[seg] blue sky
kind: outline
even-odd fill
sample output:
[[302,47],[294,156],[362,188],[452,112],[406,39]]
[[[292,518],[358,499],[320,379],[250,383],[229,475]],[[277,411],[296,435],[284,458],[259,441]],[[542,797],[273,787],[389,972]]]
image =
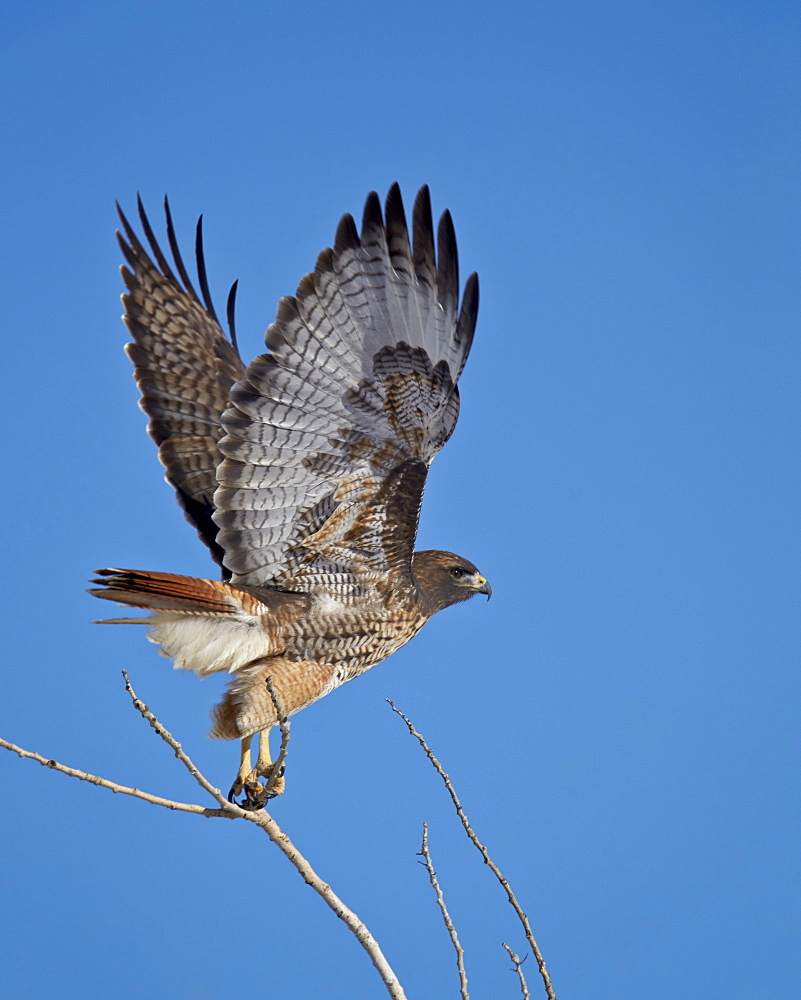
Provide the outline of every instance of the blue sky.
[[[4,393],[6,408],[5,646],[0,735],[66,763],[163,795],[199,802],[198,790],[126,701],[120,669],[213,780],[226,787],[236,766],[236,747],[206,740],[207,714],[222,685],[172,672],[139,630],[90,625],[101,609],[83,590],[91,570],[112,564],[212,576],[213,567],[164,485],[124,354],[114,199],[131,212],[139,190],[155,221],[166,191],[187,251],[197,214],[204,213],[209,274],[219,305],[232,279],[240,279],[238,326],[244,356],[256,355],[279,296],[292,293],[346,210],[359,215],[367,191],[400,182],[409,206],[420,183],[455,217],[463,273],[480,272],[482,299],[476,342],[462,382],[461,423],[430,475],[419,546],[452,549],[472,559],[492,582],[495,597],[445,611],[393,659],[296,717],[285,794],[272,813],[379,939],[411,998],[457,996],[454,963],[424,870],[417,864],[422,822],[464,947],[473,997],[518,995],[501,941],[526,952],[511,909],[457,825],[439,782],[383,698],[391,697],[423,731],[457,784],[471,820],[522,899],[562,1000],[575,997],[730,1000],[798,995],[799,773],[799,339],[801,11],[791,2],[427,3],[141,3],[6,4],[1,19]],[[177,815],[73,781],[7,754],[1,757],[4,973],[9,996],[214,999],[237,987],[272,997],[381,998],[385,991],[360,949],[279,854],[249,826]]]

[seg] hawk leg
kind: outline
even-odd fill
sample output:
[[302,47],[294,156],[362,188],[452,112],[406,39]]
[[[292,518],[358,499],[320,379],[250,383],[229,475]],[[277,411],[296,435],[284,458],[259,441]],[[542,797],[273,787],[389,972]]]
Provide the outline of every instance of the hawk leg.
[[[255,768],[251,766],[251,748],[252,735],[241,740],[241,754],[239,771],[228,795],[229,801],[236,802],[236,796],[244,791],[245,799],[237,804],[246,809],[253,810],[261,809],[270,798],[283,794],[285,787],[285,780],[283,776],[283,766],[280,774],[274,774],[275,766],[270,754],[269,741],[269,730],[259,732],[259,752]],[[258,781],[262,776],[268,781],[263,785]]]

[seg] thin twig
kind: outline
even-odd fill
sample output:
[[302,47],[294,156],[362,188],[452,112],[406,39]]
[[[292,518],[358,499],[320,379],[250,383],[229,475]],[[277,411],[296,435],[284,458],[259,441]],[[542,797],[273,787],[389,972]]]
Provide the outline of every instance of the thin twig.
[[265,788],[265,794],[269,797],[282,775],[288,751],[290,736],[290,723],[274,687],[271,676],[267,676],[265,681],[267,689],[271,697],[278,721],[281,734],[281,742],[278,755],[273,765],[271,773]]
[[166,729],[149,709],[147,705],[138,698],[131,685],[127,672],[123,669],[122,673],[125,683],[126,690],[131,698],[135,709],[141,714],[156,732],[174,751],[177,758],[181,761],[198,784],[214,798],[225,811],[237,815],[226,798],[219,789],[214,787],[199,770],[184,751],[180,743]]
[[487,849],[478,838],[469,821],[448,775],[421,735],[403,712],[397,708],[390,699],[386,699],[392,710],[403,719],[411,735],[417,739],[430,761],[441,777],[452,800],[459,818],[470,840],[479,851],[485,862],[498,880],[505,891],[509,902],[512,906],[521,922],[528,942],[536,959],[541,977],[549,1000],[557,1000],[553,989],[546,965],[532,932],[528,918],[519,903],[508,882],[490,856]]
[[0,746],[16,753],[21,757],[31,759],[50,769],[110,790],[115,793],[119,793],[135,797],[155,805],[159,805],[172,810],[194,813],[209,817],[218,817],[237,818],[229,809],[208,809],[196,804],[185,803],[171,800],[105,779],[81,770],[64,765],[54,760],[24,749],[10,742],[0,738]]
[[460,982],[460,991],[462,1000],[469,1000],[468,985],[464,962],[464,951],[459,941],[457,933],[445,903],[444,896],[439,884],[428,847],[428,824],[424,823],[421,849],[420,853],[424,860],[421,864],[426,868],[431,884],[434,889],[438,905],[442,914],[445,925],[456,953],[456,959]]
[[502,942],[502,946],[507,952],[514,965],[513,971],[517,973],[520,983],[523,1000],[530,1000],[530,995],[522,968],[523,963],[527,956],[522,959],[516,954],[512,950],[505,942]]

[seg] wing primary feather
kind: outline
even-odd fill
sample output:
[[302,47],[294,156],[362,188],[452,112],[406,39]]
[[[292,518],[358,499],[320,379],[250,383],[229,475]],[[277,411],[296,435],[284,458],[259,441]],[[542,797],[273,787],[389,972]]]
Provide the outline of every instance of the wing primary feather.
[[405,212],[399,185],[395,182],[388,193],[385,206],[386,232],[391,264],[396,270],[405,272],[412,278],[411,263],[412,257]]
[[238,346],[235,319],[235,308],[238,285],[238,279],[233,282],[229,291],[226,308],[230,341],[240,360],[241,356]]
[[195,243],[196,263],[199,283],[205,307],[210,316],[220,325],[212,300],[208,283],[205,262],[203,243],[203,215],[198,218],[196,229],[196,239]]
[[360,247],[360,241],[357,229],[353,217],[348,212],[341,218],[336,232],[334,250],[337,255],[349,249],[356,249]]
[[381,207],[377,192],[371,191],[366,198],[362,220],[362,243],[367,233],[373,230],[383,230],[384,225]]
[[[137,193],[137,208],[141,224],[152,252],[165,278],[179,284],[156,238],[142,203],[141,196]],[[131,231],[129,236],[135,249],[145,253],[144,249],[139,241]]]
[[185,288],[193,297],[199,300],[184,264],[175,232],[169,204],[168,198],[165,194],[164,203],[164,208],[166,219],[168,239],[175,264]]
[[456,378],[460,376],[466,363],[476,326],[479,303],[479,282],[477,272],[469,274],[464,290],[460,312],[456,328],[456,338],[460,346],[461,354],[461,363]]
[[[117,203],[117,209],[125,231],[125,236],[117,232],[118,243],[122,249],[128,263],[135,272],[139,264],[139,259],[143,257],[147,258],[147,253],[142,244],[119,205]],[[167,278],[175,280],[174,275],[168,271]],[[140,215],[143,210],[140,202]]]
[[432,216],[429,189],[425,184],[418,192],[413,209],[413,257],[416,277],[436,294],[436,271]]
[[[115,202],[117,212],[124,230],[125,236],[132,245],[138,243],[138,240],[135,233],[119,203],[120,202]],[[122,236],[118,231],[117,233],[118,239],[122,240]]]
[[448,313],[454,314],[458,306],[459,287],[458,268],[458,254],[457,250],[455,232],[450,212],[446,210],[440,218],[437,235],[437,284],[439,301]]
[[124,255],[126,260],[132,269],[136,269],[137,257],[137,252],[144,252],[138,239],[127,218],[117,202],[117,209],[124,231],[124,235],[118,231],[116,234],[119,245]]

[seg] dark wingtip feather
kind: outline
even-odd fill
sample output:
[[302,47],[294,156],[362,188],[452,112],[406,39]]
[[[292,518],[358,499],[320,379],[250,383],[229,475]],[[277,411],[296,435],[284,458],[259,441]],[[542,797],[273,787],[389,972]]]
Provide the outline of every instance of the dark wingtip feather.
[[465,285],[460,316],[460,322],[463,316],[473,316],[473,326],[478,315],[479,297],[479,278],[477,272],[472,272],[468,277]]
[[396,181],[391,185],[386,198],[386,205],[390,205],[390,202],[396,203],[400,203],[402,209],[402,200],[401,191],[399,183]]
[[396,181],[391,187],[388,193],[385,205],[386,231],[391,264],[397,270],[403,270],[411,273],[411,262],[412,258],[405,212],[399,185]]
[[314,273],[318,275],[330,272],[333,267],[333,260],[334,252],[330,247],[322,250],[318,255],[315,265]]
[[472,342],[476,326],[479,304],[479,282],[477,272],[469,274],[465,287],[459,316],[456,329],[456,338],[462,349],[462,359],[457,378],[460,376],[466,362]]
[[144,252],[140,242],[134,230],[118,202],[114,202],[124,231],[124,236],[118,229],[116,232],[118,242],[129,264],[133,267],[138,253]]
[[121,232],[117,231],[115,235],[119,246],[128,265],[130,270],[123,265],[119,266],[126,286],[130,289],[134,271],[137,263],[137,257],[134,250]]
[[458,267],[458,256],[455,232],[450,212],[446,210],[440,218],[438,227],[437,242],[438,291],[440,301],[445,308],[455,312],[458,305],[459,286]]
[[238,287],[238,279],[233,282],[229,291],[226,306],[227,321],[228,325],[230,341],[237,355],[241,359],[241,355],[239,351],[236,332],[235,315],[236,296]]
[[[118,202],[115,202],[118,214],[123,228],[123,232],[117,230],[115,234],[120,248],[128,264],[132,270],[136,268],[137,254],[143,252],[141,245],[133,229]],[[124,279],[126,270],[123,265],[122,269]],[[126,283],[130,288],[130,283],[126,277]]]
[[428,285],[432,290],[436,290],[436,268],[430,194],[428,186],[424,185],[418,192],[415,201],[413,211],[413,256],[415,271],[418,279]]
[[315,294],[315,288],[314,273],[307,273],[300,281],[296,290],[295,297],[297,300],[302,301]]
[[338,254],[350,249],[356,249],[360,247],[360,242],[358,232],[352,216],[348,213],[343,215],[338,225],[335,237],[334,251]]
[[385,203],[385,210],[386,224],[388,232],[392,229],[401,229],[405,232],[408,232],[404,207],[400,188],[398,183],[394,182],[391,186],[388,192]]
[[297,299],[293,296],[283,296],[278,302],[276,310],[276,325],[286,327],[299,316]]
[[[137,208],[140,221],[148,243],[159,267],[166,278],[175,281],[175,277],[167,261],[155,236],[144,207],[140,194],[137,192]],[[132,245],[134,249],[143,252],[145,251],[137,239]]]
[[187,291],[196,298],[198,298],[183,262],[174,228],[168,198],[165,194],[164,201],[164,208],[167,226],[167,232],[169,244],[172,252],[176,267]]
[[131,227],[124,212],[121,207],[119,201],[115,200],[115,205],[118,216],[123,227],[126,233],[131,233],[132,231]]
[[208,284],[203,243],[203,217],[201,213],[196,226],[196,236],[195,245],[196,263],[198,278],[204,305],[210,316],[220,325],[215,311]]
[[379,197],[375,191],[370,191],[366,199],[362,219],[362,240],[370,233],[376,231],[383,231],[384,225]]

